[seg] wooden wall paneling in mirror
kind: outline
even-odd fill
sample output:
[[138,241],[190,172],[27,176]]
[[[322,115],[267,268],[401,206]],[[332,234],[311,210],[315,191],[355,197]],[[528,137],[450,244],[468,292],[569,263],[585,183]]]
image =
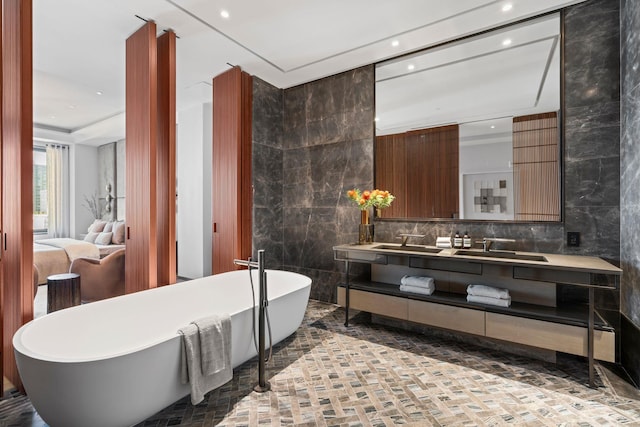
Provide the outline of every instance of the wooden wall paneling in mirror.
[[458,125],[450,125],[407,132],[405,137],[406,141],[407,192],[405,196],[407,200],[407,217],[412,218],[428,217],[435,218],[451,218],[458,215]]
[[157,286],[157,161],[156,147],[158,127],[157,86],[157,50],[156,25],[152,22],[148,22],[126,40],[126,193],[127,197],[126,230],[125,291],[131,293]]
[[32,2],[28,0],[2,0],[2,227],[2,265],[2,326],[3,330],[2,353],[4,374],[18,389],[22,387],[15,360],[11,340],[18,328],[33,318],[33,223],[32,194],[33,148],[32,43]]
[[212,215],[213,227],[212,270],[214,274],[238,269],[233,263],[234,259],[245,259],[251,255],[251,223],[252,201],[251,172],[251,119],[252,97],[252,77],[236,67],[213,78],[213,132]]
[[559,154],[559,142],[557,112],[546,113],[517,117],[513,118],[513,157],[515,216],[515,220],[540,221],[560,221]]
[[390,135],[379,136],[376,138],[374,155],[375,163],[375,173],[377,186],[379,189],[386,190],[392,193],[396,198],[389,208],[380,210],[380,218],[406,217],[407,201],[407,176],[403,173],[398,173],[398,171],[405,171],[407,166],[406,144],[404,134],[394,134]]
[[158,272],[157,282],[159,286],[176,283],[176,227],[175,223],[176,203],[176,63],[176,34],[169,30],[157,39],[158,87],[158,104],[157,185],[157,218]]

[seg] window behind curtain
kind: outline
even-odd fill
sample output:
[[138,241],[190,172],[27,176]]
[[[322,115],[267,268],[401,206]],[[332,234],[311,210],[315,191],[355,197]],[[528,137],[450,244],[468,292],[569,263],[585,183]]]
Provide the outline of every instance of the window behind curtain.
[[48,217],[47,180],[46,150],[45,147],[34,146],[33,151],[33,225],[34,233],[41,234],[46,234],[48,231]]

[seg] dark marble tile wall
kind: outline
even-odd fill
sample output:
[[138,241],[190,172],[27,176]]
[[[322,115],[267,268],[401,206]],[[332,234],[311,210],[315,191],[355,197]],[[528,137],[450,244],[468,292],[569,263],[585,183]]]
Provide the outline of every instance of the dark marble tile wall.
[[283,264],[284,245],[283,234],[283,91],[255,77],[253,81],[252,167],[254,192],[253,203],[253,257],[257,258],[257,252],[260,248],[265,250],[265,261],[268,268],[282,268]]
[[637,237],[640,232],[640,169],[640,74],[638,70],[640,58],[640,3],[635,0],[621,0],[621,7],[621,131],[621,190],[620,194],[621,212],[621,265],[624,270],[621,286],[621,312],[623,317],[622,340],[622,363],[636,382],[640,385],[640,248]]
[[[619,0],[590,0],[566,9],[565,40],[565,178],[564,223],[528,224],[479,222],[460,224],[451,222],[375,221],[377,241],[394,241],[400,232],[426,234],[425,243],[434,242],[436,236],[449,235],[456,230],[469,232],[472,237],[501,236],[519,239],[513,249],[599,256],[615,263],[620,261],[619,148]],[[284,267],[310,275],[314,280],[311,297],[325,301],[335,301],[335,284],[341,280],[340,265],[333,260],[332,245],[357,241],[358,211],[349,204],[343,193],[351,187],[370,188],[373,184],[373,168],[374,66],[369,66],[296,87],[284,91],[283,184]],[[598,295],[598,306],[618,312],[619,292],[605,292]],[[581,231],[581,248],[571,248],[566,246],[566,231]]]
[[356,241],[359,211],[350,204],[344,193],[352,187],[369,188],[373,185],[374,90],[374,66],[368,66],[285,90],[284,95],[283,217],[284,223],[284,268],[306,274],[313,279],[311,297],[323,301],[335,302],[335,286],[340,280],[339,266],[333,259],[333,245]]

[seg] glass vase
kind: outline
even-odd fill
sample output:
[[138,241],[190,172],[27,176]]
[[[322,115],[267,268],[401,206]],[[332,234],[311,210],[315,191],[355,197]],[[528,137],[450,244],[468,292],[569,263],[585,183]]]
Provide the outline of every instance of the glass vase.
[[360,245],[373,243],[374,237],[374,225],[370,223],[369,213],[368,209],[363,209],[365,210],[361,210],[361,222],[359,225],[359,234],[358,243]]

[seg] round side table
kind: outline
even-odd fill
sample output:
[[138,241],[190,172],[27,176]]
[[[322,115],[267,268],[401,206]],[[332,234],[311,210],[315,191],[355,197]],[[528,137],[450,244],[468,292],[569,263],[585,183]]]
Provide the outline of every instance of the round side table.
[[81,304],[80,275],[73,273],[64,273],[48,276],[47,279],[47,313]]

